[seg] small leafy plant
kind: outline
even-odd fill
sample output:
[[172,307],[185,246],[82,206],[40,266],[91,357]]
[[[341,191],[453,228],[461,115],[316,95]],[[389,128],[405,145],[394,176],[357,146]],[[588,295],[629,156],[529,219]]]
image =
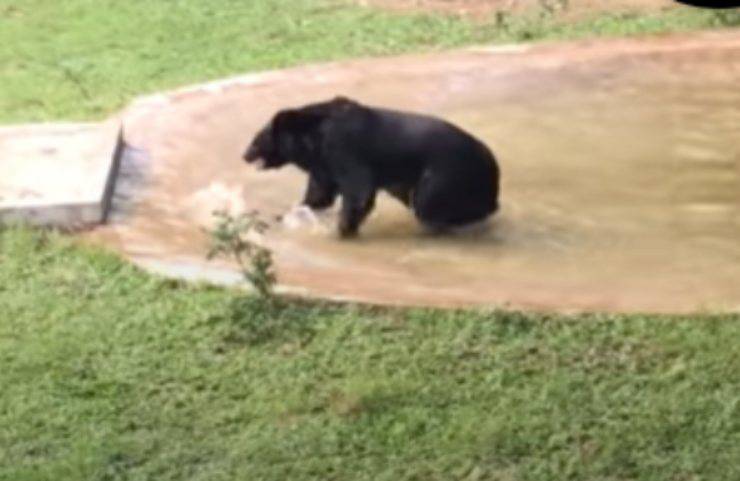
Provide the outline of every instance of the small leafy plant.
[[218,257],[232,259],[236,261],[245,280],[254,286],[258,296],[242,296],[234,297],[216,318],[227,321],[224,336],[225,345],[240,344],[257,345],[272,341],[281,341],[290,345],[301,346],[309,343],[314,333],[313,328],[306,323],[301,310],[293,309],[278,300],[273,291],[277,280],[271,251],[255,242],[254,237],[265,233],[269,227],[255,211],[232,216],[228,211],[215,211],[214,215],[216,219],[214,228],[209,231],[211,238],[211,245],[207,255],[208,260]]
[[213,212],[216,219],[215,227],[209,232],[211,237],[211,245],[207,255],[209,260],[219,257],[232,259],[236,261],[245,280],[253,286],[261,299],[270,301],[274,300],[274,288],[277,280],[271,251],[259,245],[251,238],[252,234],[263,235],[268,229],[268,224],[259,218],[259,214],[255,211],[234,215],[224,210]]

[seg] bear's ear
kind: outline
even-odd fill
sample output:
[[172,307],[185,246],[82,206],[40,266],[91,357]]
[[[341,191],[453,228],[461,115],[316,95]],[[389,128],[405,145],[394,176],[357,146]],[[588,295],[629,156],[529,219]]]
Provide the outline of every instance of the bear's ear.
[[345,112],[346,111],[359,106],[359,103],[347,97],[341,95],[332,99],[329,103],[329,105],[333,113]]
[[339,105],[356,104],[356,102],[351,99],[347,97],[342,95],[337,95],[339,96],[334,97],[331,102],[335,105]]
[[274,127],[277,132],[285,132],[297,134],[304,133],[313,129],[324,119],[324,116],[313,113],[300,110],[283,110],[278,113],[274,120]]

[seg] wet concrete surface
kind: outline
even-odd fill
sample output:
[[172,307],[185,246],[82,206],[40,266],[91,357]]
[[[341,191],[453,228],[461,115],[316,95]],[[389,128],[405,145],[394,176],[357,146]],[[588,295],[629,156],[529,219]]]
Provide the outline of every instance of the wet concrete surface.
[[306,177],[294,169],[258,173],[239,159],[254,133],[278,110],[343,94],[369,104],[429,113],[449,119],[486,141],[499,158],[503,174],[502,208],[486,231],[445,237],[427,236],[408,211],[384,195],[356,241],[339,241],[330,221],[294,230],[276,221],[264,241],[274,252],[282,285],[307,295],[399,305],[466,306],[502,306],[531,309],[678,312],[740,309],[740,33],[729,31],[670,37],[501,48],[478,48],[440,54],[342,62],[253,75],[142,99],[123,114],[127,146],[111,224],[90,234],[91,239],[105,243],[158,272],[228,283],[235,282],[235,266],[204,261],[212,210],[229,207],[233,212],[258,209],[268,220],[285,213],[300,200]]

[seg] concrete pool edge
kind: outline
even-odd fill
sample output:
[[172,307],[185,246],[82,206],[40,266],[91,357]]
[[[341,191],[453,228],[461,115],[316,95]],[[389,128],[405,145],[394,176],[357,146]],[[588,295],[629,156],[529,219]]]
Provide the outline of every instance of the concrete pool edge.
[[[92,226],[105,222],[110,210],[124,144],[123,125],[117,117],[98,123],[70,123],[32,124],[0,127],[0,148],[0,166],[0,172],[5,180],[4,189],[0,194],[0,223],[25,223],[38,226],[48,226],[70,229]],[[57,189],[33,188],[33,179],[48,176],[65,179]]]
[[[620,314],[643,315],[682,316],[716,314],[727,315],[740,314],[740,306],[727,306],[709,305],[690,310],[674,310],[626,311],[610,309],[606,306],[588,308],[572,306],[561,306],[554,310],[550,305],[525,304],[506,302],[480,302],[471,304],[467,302],[452,302],[438,303],[410,302],[404,299],[379,301],[371,296],[351,295],[330,295],[304,287],[280,283],[275,288],[275,292],[279,295],[311,302],[322,302],[354,304],[363,306],[408,309],[432,309],[471,310],[484,312],[513,311],[545,314],[555,312],[564,315],[611,315]],[[237,270],[215,262],[207,265],[197,259],[184,257],[176,259],[161,260],[145,256],[127,256],[128,260],[147,273],[164,278],[190,283],[219,286],[231,289],[238,289],[250,293],[256,293]]]
[[[472,69],[480,68],[492,71],[491,76],[508,77],[511,72],[543,73],[548,75],[574,66],[600,65],[625,58],[660,59],[683,52],[733,51],[740,47],[740,31],[712,31],[693,34],[664,35],[636,38],[526,45],[522,48],[472,47],[445,52],[332,62],[251,74],[185,87],[168,92],[139,97],[125,113],[131,145],[152,149],[153,160],[165,160],[170,149],[177,149],[177,136],[190,135],[190,127],[208,119],[204,112],[219,115],[231,108],[230,103],[240,95],[248,96],[251,102],[240,107],[245,117],[265,119],[279,104],[294,105],[281,96],[270,97],[274,93],[316,85],[315,90],[343,92],[341,79],[346,77],[348,83],[363,81],[366,74],[385,69],[409,78],[449,71],[461,76]],[[645,307],[652,301],[643,299],[641,305],[631,305],[619,296],[619,288],[582,292],[576,289],[563,298],[559,294],[564,289],[551,289],[542,282],[524,286],[546,292],[538,299],[514,299],[505,294],[474,300],[457,292],[444,302],[437,298],[422,278],[412,283],[414,293],[402,300],[391,289],[373,292],[360,289],[355,292],[329,285],[331,274],[322,279],[294,276],[293,268],[303,269],[295,263],[283,271],[280,285],[288,290],[297,285],[304,297],[373,304],[458,308],[465,307],[567,312],[659,312],[669,314],[704,312],[740,312],[740,306],[730,303],[707,301],[688,307],[679,304]],[[215,268],[196,256],[186,260],[173,251],[157,257],[156,272],[169,276],[230,285],[240,282],[237,269]],[[166,129],[168,112],[173,122],[192,105],[196,106],[192,122],[159,137],[150,129]],[[206,143],[215,136],[228,144],[235,133],[230,132],[228,140],[212,132],[199,140]],[[134,256],[141,251],[124,241],[121,250]],[[259,111],[262,100],[272,106],[256,114],[250,110],[252,106]],[[336,268],[349,275],[351,266]],[[200,274],[182,276],[183,270]],[[152,271],[152,263],[144,261],[145,267]],[[574,302],[573,297],[583,298],[583,302]],[[162,113],[162,119],[151,118]],[[223,275],[231,279],[225,283]],[[276,253],[282,249],[275,245]]]

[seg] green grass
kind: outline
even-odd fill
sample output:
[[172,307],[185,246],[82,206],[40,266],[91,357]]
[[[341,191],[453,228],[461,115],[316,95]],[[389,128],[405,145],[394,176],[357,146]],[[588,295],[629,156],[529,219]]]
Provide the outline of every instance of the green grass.
[[0,479],[9,481],[152,480],[393,480],[589,480],[740,480],[740,318],[734,316],[677,317],[588,315],[571,317],[500,312],[403,311],[291,302],[271,314],[236,291],[182,284],[149,276],[104,252],[77,246],[65,237],[20,229],[0,232]]
[[[0,481],[158,480],[483,480],[500,481],[589,480],[707,481],[740,479],[740,317],[705,315],[696,317],[527,315],[513,312],[457,312],[379,309],[292,302],[272,311],[240,292],[205,286],[188,286],[150,276],[107,253],[74,244],[69,238],[27,229],[0,229]],[[141,93],[236,73],[336,58],[445,48],[472,43],[648,33],[738,25],[738,14],[682,9],[654,16],[604,16],[573,25],[560,25],[546,14],[476,23],[434,15],[399,15],[308,0],[0,0],[0,122],[101,118]]]
[[550,15],[538,13],[527,18],[503,17],[480,23],[433,14],[396,14],[350,6],[349,2],[312,0],[0,0],[0,122],[101,118],[124,106],[132,97],[147,92],[249,71],[274,68],[322,60],[447,48],[465,44],[677,31],[740,24],[740,13],[719,13],[686,8],[649,16],[607,15],[572,25],[561,25]]

